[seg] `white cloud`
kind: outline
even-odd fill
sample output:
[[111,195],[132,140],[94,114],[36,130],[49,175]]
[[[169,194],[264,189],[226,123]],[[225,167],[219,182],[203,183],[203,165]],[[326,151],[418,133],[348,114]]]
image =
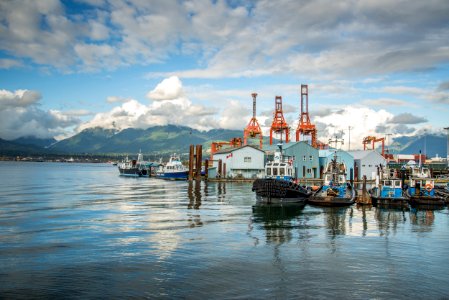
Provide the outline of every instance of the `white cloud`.
[[5,90],[0,90],[0,138],[10,140],[26,136],[34,136],[40,138],[48,138],[63,134],[69,128],[80,123],[78,116],[86,113],[86,111],[75,111],[63,112],[55,110],[45,111],[39,108],[38,103],[41,98],[39,91],[21,90],[17,90],[13,92]]
[[182,96],[183,92],[182,84],[180,80],[177,76],[172,76],[166,79],[165,79],[160,83],[156,86],[156,88],[151,91],[147,93],[147,97],[153,100],[161,101],[166,100],[171,100],[176,99]]
[[11,92],[7,90],[0,90],[0,111],[12,107],[26,107],[37,103],[41,98],[40,93],[36,91],[26,90],[16,90],[15,92]]

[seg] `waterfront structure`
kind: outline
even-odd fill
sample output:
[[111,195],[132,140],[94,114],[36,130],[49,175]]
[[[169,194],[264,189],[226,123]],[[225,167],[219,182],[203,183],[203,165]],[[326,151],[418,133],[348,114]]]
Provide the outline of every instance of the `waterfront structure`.
[[354,158],[349,152],[339,149],[329,149],[319,150],[319,158],[320,174],[320,178],[323,178],[323,175],[329,164],[333,160],[335,155],[337,156],[337,162],[345,165],[347,171],[346,174],[346,180],[351,180],[351,172],[353,175],[352,179],[355,179],[354,170]]
[[[261,150],[249,145],[238,148],[231,148],[219,151],[214,154],[213,167],[217,167],[219,170],[219,162],[221,159],[222,165],[226,164],[226,173],[224,177],[229,178],[245,178],[249,179],[254,178],[264,178],[265,155],[264,151]],[[222,178],[224,174],[216,174]]]
[[283,152],[285,155],[293,157],[292,162],[296,179],[301,178],[313,178],[320,179],[319,166],[319,151],[308,143],[304,141],[298,142],[291,142],[283,146]]
[[387,163],[386,159],[379,153],[374,150],[368,150],[366,151],[362,150],[357,151],[350,151],[349,153],[353,156],[354,160],[354,180],[361,180],[365,175],[368,180],[376,179],[375,178],[377,174],[377,169],[379,165],[386,167]]

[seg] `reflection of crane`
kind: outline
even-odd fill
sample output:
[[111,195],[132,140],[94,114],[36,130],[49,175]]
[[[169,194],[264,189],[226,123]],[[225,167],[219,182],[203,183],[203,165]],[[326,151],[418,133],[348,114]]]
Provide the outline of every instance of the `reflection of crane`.
[[247,140],[248,136],[252,138],[254,138],[258,135],[259,135],[260,143],[260,149],[262,149],[262,145],[263,137],[261,128],[256,118],[256,101],[257,93],[252,93],[253,101],[253,116],[252,118],[244,130],[244,145],[247,145]]
[[300,118],[298,126],[296,130],[296,141],[300,141],[300,135],[311,135],[311,145],[317,149],[317,138],[316,140],[317,130],[315,125],[311,123],[310,118],[308,111],[308,85],[303,85],[302,83],[301,88],[301,111]]
[[240,138],[234,138],[227,142],[226,141],[214,142],[211,143],[211,151],[210,158],[211,162],[213,159],[213,155],[218,151],[225,145],[227,145],[231,147],[232,148],[237,148],[242,146],[242,139]]
[[375,148],[375,143],[377,142],[381,142],[382,144],[382,156],[385,156],[385,139],[384,137],[380,138],[377,138],[373,136],[368,136],[363,139],[364,150],[366,150],[366,145],[368,144],[372,144],[372,150],[376,149]]
[[275,99],[275,110],[274,117],[270,130],[270,145],[272,145],[272,138],[273,132],[277,133],[281,133],[281,142],[282,140],[282,132],[284,132],[285,130],[286,142],[287,144],[289,141],[289,127],[285,120],[283,115],[282,104],[282,97],[280,96],[276,96]]

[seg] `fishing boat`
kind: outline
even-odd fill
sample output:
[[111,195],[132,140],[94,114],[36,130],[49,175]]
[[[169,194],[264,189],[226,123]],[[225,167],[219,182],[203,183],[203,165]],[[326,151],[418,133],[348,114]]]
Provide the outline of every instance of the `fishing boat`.
[[148,162],[144,161],[143,156],[143,154],[139,151],[138,155],[137,160],[129,160],[128,156],[126,156],[125,160],[118,164],[118,168],[120,175],[120,176],[139,177],[149,177],[151,172],[150,165]]
[[334,156],[328,164],[323,176],[323,185],[314,192],[308,200],[309,204],[321,206],[348,206],[355,203],[356,193],[351,184],[346,181],[346,165],[342,162],[338,162],[336,152]]
[[168,163],[164,164],[166,165],[161,165],[157,171],[156,172],[156,177],[159,178],[163,179],[180,180],[186,180],[188,177],[188,168],[184,166],[180,160],[180,158],[175,154],[173,154],[170,158]]
[[376,183],[374,187],[370,189],[369,193],[370,193],[372,204],[374,206],[399,206],[403,207],[408,206],[408,199],[405,194],[403,187],[403,179],[399,178],[396,170],[394,169],[385,170],[381,164],[379,167],[379,176],[376,176]]
[[431,176],[429,168],[419,166],[415,167],[411,167],[408,187],[406,191],[406,196],[408,200],[411,205],[430,205],[437,206],[445,204],[444,198],[439,196],[435,192],[435,180]]
[[253,182],[252,191],[256,193],[256,198],[259,203],[296,203],[305,205],[307,198],[309,198],[311,194],[307,189],[294,182],[295,175],[293,165],[293,157],[282,155],[282,144],[278,144],[279,149],[275,152],[273,161],[268,161],[265,165],[265,178],[257,179]]

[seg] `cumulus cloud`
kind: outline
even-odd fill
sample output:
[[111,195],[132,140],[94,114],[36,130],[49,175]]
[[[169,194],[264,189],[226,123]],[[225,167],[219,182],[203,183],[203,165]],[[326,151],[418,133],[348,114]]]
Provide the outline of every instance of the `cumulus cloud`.
[[109,2],[92,0],[86,5],[76,10],[70,9],[70,2],[53,1],[29,1],[28,2],[0,1],[0,18],[2,22],[0,33],[1,49],[16,57],[30,59],[35,63],[66,69],[91,71],[104,68],[109,69],[135,64],[145,65],[167,61],[177,54],[194,55],[200,63],[191,69],[173,70],[163,75],[176,74],[186,77],[216,78],[221,77],[248,77],[285,73],[332,77],[385,74],[391,72],[429,69],[442,62],[447,62],[448,52],[449,26],[447,20],[449,5],[446,0],[434,0],[431,5],[425,5],[419,1],[320,1],[306,3],[285,0],[278,2],[263,0],[252,3],[231,1],[163,1],[139,2],[118,0]]
[[29,90],[17,90],[13,92],[5,90],[0,90],[0,110],[3,110],[7,108],[16,107],[26,107],[37,103],[41,98],[40,92]]
[[0,90],[0,138],[10,140],[26,136],[34,136],[40,138],[49,138],[64,134],[67,128],[77,125],[81,122],[78,116],[87,114],[87,111],[75,111],[63,112],[56,110],[45,111],[39,108],[38,102],[41,98],[41,94],[37,91],[23,90],[10,91],[4,90]]
[[[146,95],[153,100],[148,106],[141,103],[134,99],[131,99],[119,106],[114,108],[110,111],[97,114],[89,121],[77,127],[77,131],[92,127],[114,128],[121,130],[127,128],[140,128],[145,129],[151,126],[173,124],[187,126],[200,130],[208,130],[214,128],[222,128],[235,129],[236,126],[241,126],[241,120],[238,116],[245,112],[237,101],[231,102],[223,108],[194,104],[183,92],[182,83],[178,77],[171,77],[163,80],[152,90]],[[114,97],[110,99],[119,102]]]
[[419,117],[411,114],[412,113],[403,113],[398,115],[397,115],[388,120],[388,123],[395,124],[415,124],[424,123],[428,121],[427,119],[423,117]]
[[160,100],[172,100],[181,97],[183,93],[182,84],[180,80],[177,76],[172,76],[165,79],[160,83],[151,91],[147,93],[147,97],[153,100],[159,101]]

